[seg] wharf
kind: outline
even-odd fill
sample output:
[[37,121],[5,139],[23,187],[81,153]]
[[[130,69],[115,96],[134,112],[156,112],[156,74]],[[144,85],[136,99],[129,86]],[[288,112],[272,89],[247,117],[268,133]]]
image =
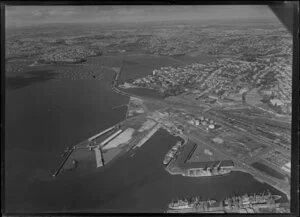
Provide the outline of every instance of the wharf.
[[140,147],[154,135],[159,129],[161,127],[160,124],[158,124],[152,128],[146,136],[145,134],[145,137],[140,140],[134,147],[134,148],[139,147]]
[[[180,175],[192,177],[200,177],[219,176],[224,175],[230,173],[234,166],[233,162],[230,160],[225,160],[197,162],[187,162],[190,158],[197,146],[196,144],[190,142],[185,145],[184,145],[182,150],[178,151],[171,161],[169,163],[166,168],[166,171],[170,173],[172,175]],[[210,170],[206,169],[208,168],[212,169]]]
[[111,127],[93,136],[88,139],[89,142],[104,134],[114,129],[116,127],[114,126]]
[[167,213],[225,213],[225,209],[222,207],[211,207],[207,209],[199,208],[195,208],[179,209],[171,209],[167,210]]
[[96,160],[97,168],[100,167],[104,166],[103,165],[103,161],[102,154],[100,148],[101,147],[97,147],[95,148],[94,148]]
[[[202,208],[204,207],[196,208],[176,209],[170,209],[165,212],[170,213],[257,213],[261,212],[258,210],[261,208],[266,208],[272,210],[272,207],[267,206],[269,205],[263,204],[265,205],[254,205],[246,207],[247,206],[243,207],[230,209],[227,207],[218,206],[214,207],[210,207],[206,209]],[[274,208],[280,206],[279,202]]]
[[[115,129],[116,127],[117,126],[112,126],[93,136],[88,139],[81,142],[75,145],[70,149],[68,151],[66,156],[61,163],[58,168],[53,175],[53,177],[55,177],[60,174],[65,165],[70,157],[74,152],[74,150],[82,149],[83,150],[91,148],[90,143],[93,143],[93,140],[97,139],[98,137]],[[102,152],[101,151],[99,146],[96,146],[94,149],[97,167],[100,167],[104,165],[103,162]]]

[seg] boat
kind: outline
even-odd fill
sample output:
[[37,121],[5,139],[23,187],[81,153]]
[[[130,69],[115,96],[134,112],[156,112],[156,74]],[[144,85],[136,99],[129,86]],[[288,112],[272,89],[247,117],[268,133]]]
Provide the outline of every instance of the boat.
[[176,154],[179,148],[181,147],[182,143],[181,141],[177,141],[177,143],[169,150],[165,156],[163,163],[163,164],[167,165]]
[[251,205],[265,203],[272,201],[273,199],[274,201],[279,199],[282,197],[279,195],[272,195],[269,190],[267,194],[263,193],[259,194],[256,194],[248,196],[248,194],[244,194],[244,195],[239,197],[235,197],[229,198],[224,201],[225,205],[231,204],[229,203],[234,200],[240,201],[243,205],[249,204],[253,204]]
[[186,170],[186,172],[182,174],[183,176],[194,177],[203,177],[216,176],[220,176],[225,175],[231,172],[231,170],[227,169],[222,169],[218,170],[209,168],[205,168],[203,169],[190,169]]
[[225,212],[243,213],[241,212],[254,213],[258,209],[263,208],[267,208],[274,207],[277,205],[274,201],[279,199],[282,197],[278,195],[272,195],[269,190],[267,193],[263,192],[264,193],[254,194],[250,195],[246,194],[239,196],[232,196],[218,202],[220,204],[214,204],[218,201],[214,200],[210,200],[202,201],[198,197],[192,198],[189,200],[185,199],[181,200],[177,200],[176,202],[173,202],[168,205],[169,209],[168,212],[174,212],[179,213],[188,212],[205,213],[209,213],[217,211],[221,213]]

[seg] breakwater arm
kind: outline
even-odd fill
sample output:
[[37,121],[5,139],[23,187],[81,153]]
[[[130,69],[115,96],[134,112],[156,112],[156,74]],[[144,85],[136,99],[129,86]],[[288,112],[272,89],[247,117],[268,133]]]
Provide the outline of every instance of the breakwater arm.
[[88,141],[91,141],[100,136],[106,133],[107,132],[108,132],[114,129],[116,127],[112,126],[114,127],[111,127],[95,135],[88,139]]
[[73,152],[75,148],[73,147],[68,153],[68,154],[62,162],[56,171],[53,175],[53,177],[56,177],[60,172],[66,162],[69,158],[70,156]]

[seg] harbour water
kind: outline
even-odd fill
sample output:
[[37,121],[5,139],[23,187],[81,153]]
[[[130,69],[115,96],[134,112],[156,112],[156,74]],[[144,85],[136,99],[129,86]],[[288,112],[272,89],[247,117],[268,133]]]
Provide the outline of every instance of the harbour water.
[[176,143],[176,138],[170,135],[164,130],[159,131],[139,149],[135,155],[130,158],[130,152],[106,167],[83,172],[73,171],[66,172],[64,175],[53,178],[53,173],[61,161],[60,155],[67,146],[71,146],[125,119],[126,107],[118,109],[111,109],[115,106],[124,104],[128,102],[128,97],[120,96],[112,91],[109,86],[114,74],[106,73],[103,80],[71,80],[55,81],[50,78],[37,80],[38,82],[27,83],[6,91],[5,120],[6,125],[5,140],[5,200],[6,212],[70,212],[74,211],[109,212],[160,212],[165,211],[169,202],[174,198],[199,196],[205,199],[211,198],[219,199],[236,194],[259,192],[267,188],[273,193],[281,195],[285,199],[286,197],[271,187],[254,180],[251,175],[240,172],[234,172],[227,176],[211,178],[194,178],[179,176],[172,176],[164,170],[162,162],[166,153]]

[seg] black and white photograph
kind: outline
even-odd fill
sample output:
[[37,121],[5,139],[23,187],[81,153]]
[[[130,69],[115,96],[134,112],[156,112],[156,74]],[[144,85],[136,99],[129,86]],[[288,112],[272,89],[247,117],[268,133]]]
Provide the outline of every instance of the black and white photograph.
[[4,204],[6,213],[214,213],[291,213],[291,183],[293,33],[268,5],[54,5],[8,5],[4,7],[5,17],[5,70],[4,74],[5,114]]

